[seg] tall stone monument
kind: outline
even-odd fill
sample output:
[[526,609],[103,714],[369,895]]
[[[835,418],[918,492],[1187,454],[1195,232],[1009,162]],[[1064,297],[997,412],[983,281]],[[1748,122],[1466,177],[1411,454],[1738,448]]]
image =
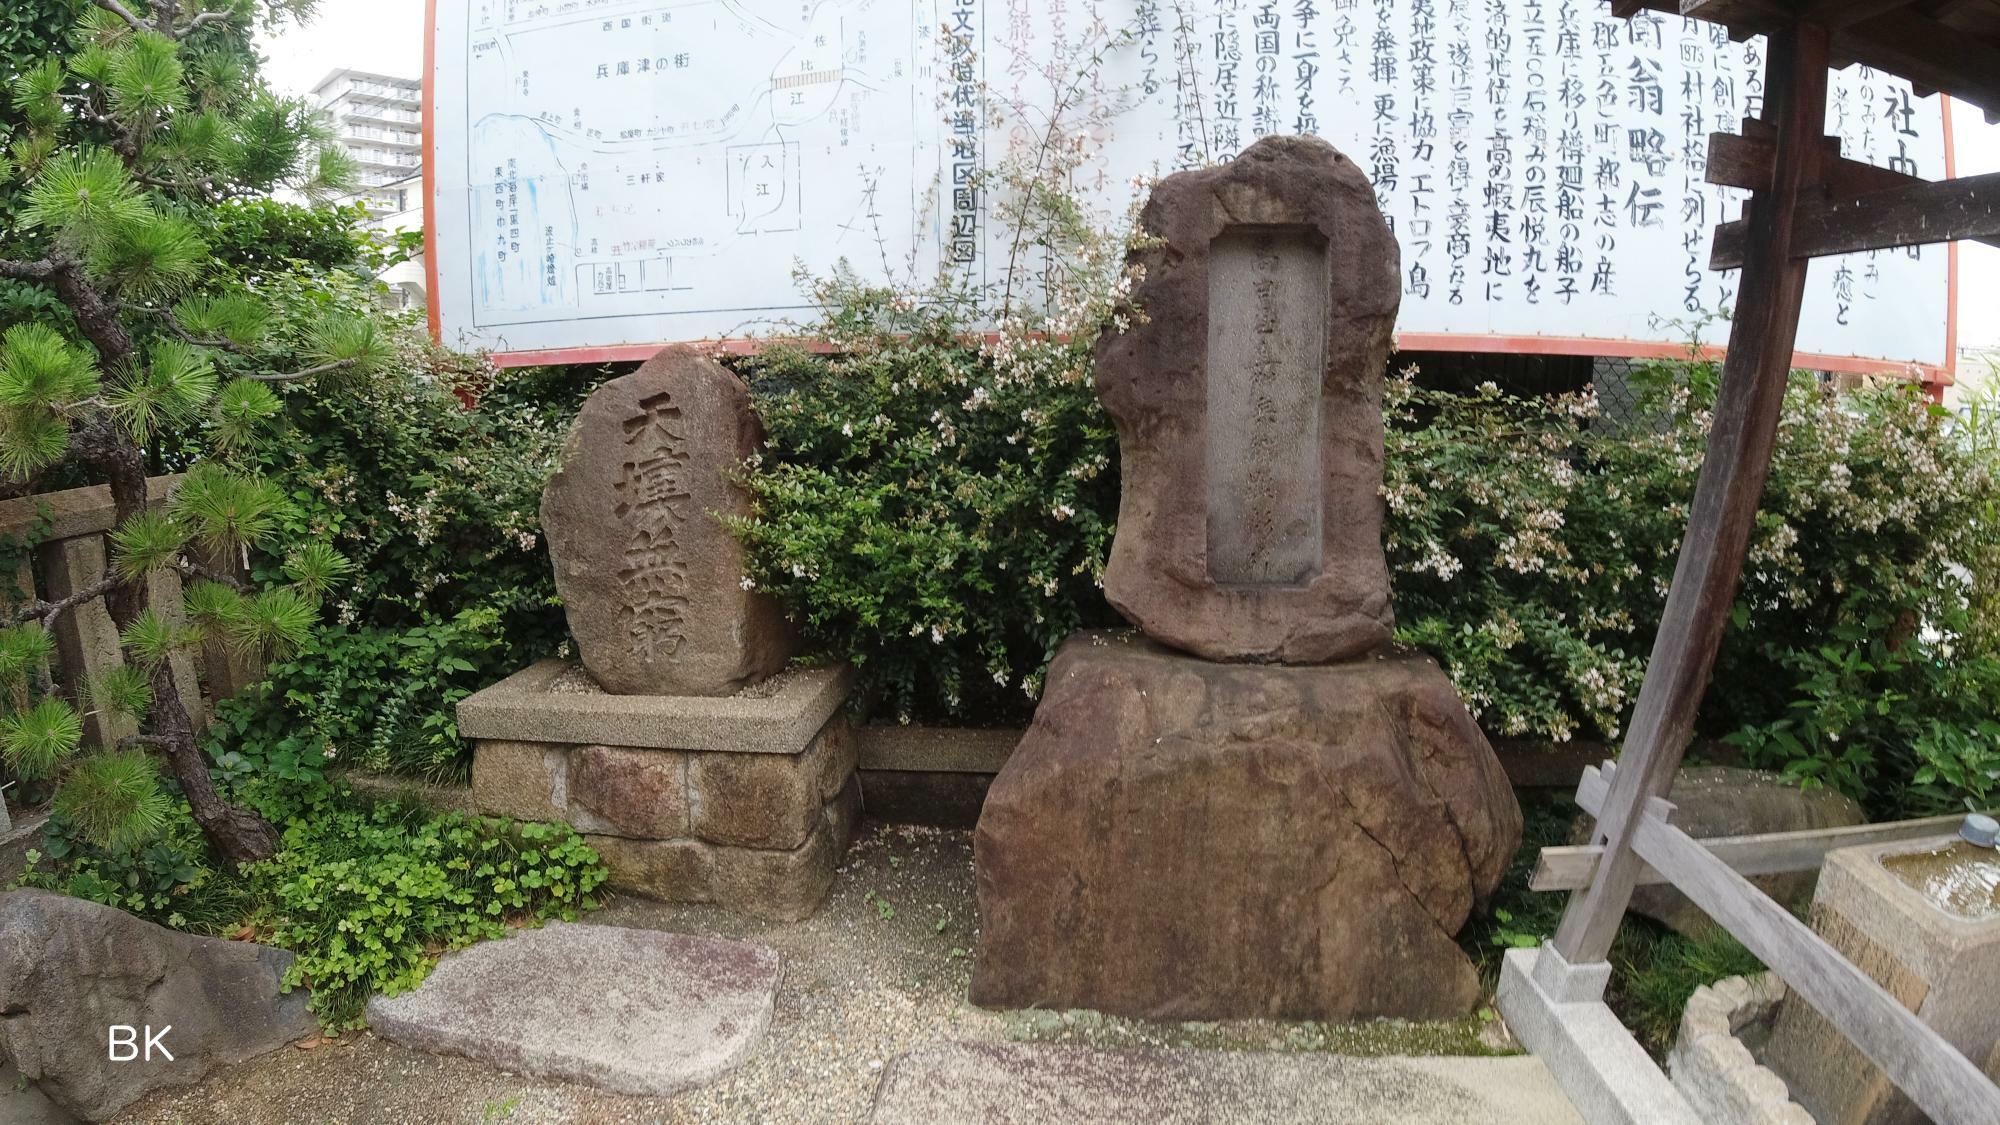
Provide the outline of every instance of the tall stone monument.
[[1364,175],[1329,145],[1313,137],[1272,137],[1221,167],[1172,175],[1156,187],[1141,222],[1159,240],[1134,256],[1146,272],[1132,295],[1146,322],[1098,341],[1097,388],[1120,433],[1123,492],[1105,588],[1112,603],[1144,633],[1078,633],[1057,654],[1031,728],[989,791],[974,840],[981,927],[971,999],[992,1007],[1080,1007],[1155,1018],[1424,1018],[1466,1014],[1480,996],[1476,971],[1452,939],[1478,901],[1491,894],[1518,845],[1522,819],[1504,772],[1446,677],[1428,658],[1389,647],[1393,618],[1382,542],[1383,380],[1399,296],[1399,253]]
[[749,495],[730,475],[763,445],[763,433],[741,379],[690,347],[665,349],[633,373],[606,383],[587,399],[573,428],[559,469],[545,487],[541,512],[558,590],[584,665],[599,684],[614,694],[726,695],[783,669],[794,648],[788,623],[774,598],[745,588],[742,547],[718,519],[750,514]]
[[594,391],[579,413],[558,470],[544,490],[541,516],[581,667],[546,660],[460,702],[459,731],[475,741],[473,801],[485,813],[572,824],[601,852],[614,886],[673,901],[713,902],[755,916],[790,919],[809,915],[823,898],[860,815],[855,743],[841,708],[852,677],[845,666],[784,671],[795,644],[779,603],[746,583],[743,551],[721,518],[749,514],[750,498],[737,477],[764,439],[743,383],[713,359],[677,346]]

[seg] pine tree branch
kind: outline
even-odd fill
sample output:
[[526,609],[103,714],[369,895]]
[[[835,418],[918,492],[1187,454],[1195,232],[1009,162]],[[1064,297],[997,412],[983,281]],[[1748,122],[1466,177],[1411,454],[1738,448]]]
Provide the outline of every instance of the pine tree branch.
[[226,22],[229,18],[229,14],[225,12],[212,12],[199,13],[188,25],[174,36],[178,39],[183,39],[206,24],[217,22]]
[[126,736],[120,739],[117,745],[118,749],[125,749],[137,746],[164,748],[172,745],[169,739],[162,736],[150,734],[135,734]]
[[198,29],[211,23],[226,22],[230,17],[229,13],[216,11],[199,13],[185,25],[177,29],[172,26],[172,22],[179,9],[179,4],[168,0],[157,5],[156,20],[150,24],[143,20],[118,0],[93,0],[94,5],[118,16],[135,31],[161,34],[177,41],[185,39]]
[[356,362],[352,357],[324,362],[295,372],[271,374],[251,374],[245,377],[255,381],[271,383],[288,382],[303,379],[352,366]]
[[0,277],[18,280],[41,281],[49,280],[60,266],[55,259],[45,258],[31,261],[12,259],[0,259]]
[[174,565],[174,569],[184,578],[200,578],[226,586],[240,593],[250,591],[251,585],[234,575],[182,557]]
[[9,617],[9,623],[15,625],[39,618],[44,631],[51,631],[62,614],[88,602],[107,595],[122,585],[124,581],[108,571],[101,579],[54,602],[38,599],[32,600],[15,608]]
[[213,348],[247,356],[252,354],[248,348],[238,342],[224,338],[198,337],[187,330],[170,309],[156,306],[136,305],[137,309],[160,317],[169,331],[185,342],[198,346]]
[[117,0],[93,0],[96,6],[118,16],[135,31],[148,32],[154,29]]

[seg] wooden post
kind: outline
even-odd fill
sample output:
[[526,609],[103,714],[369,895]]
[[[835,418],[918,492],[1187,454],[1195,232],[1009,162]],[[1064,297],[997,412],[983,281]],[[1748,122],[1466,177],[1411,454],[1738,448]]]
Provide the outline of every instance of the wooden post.
[[1800,24],[1771,34],[1763,119],[1775,128],[1774,170],[1770,190],[1752,193],[1748,248],[1707,450],[1662,621],[1612,786],[1596,830],[1606,849],[1589,888],[1572,897],[1553,944],[1570,965],[1605,961],[1643,863],[1631,847],[1638,816],[1649,798],[1666,796],[1677,770],[1727,622],[1768,468],[1794,348],[1808,262],[1792,254],[1792,220],[1801,195],[1819,184],[1830,36],[1823,26]]

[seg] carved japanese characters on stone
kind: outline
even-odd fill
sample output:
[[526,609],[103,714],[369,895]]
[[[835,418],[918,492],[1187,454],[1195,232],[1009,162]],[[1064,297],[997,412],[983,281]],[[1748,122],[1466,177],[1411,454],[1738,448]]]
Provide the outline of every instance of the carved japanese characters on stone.
[[1399,252],[1360,169],[1313,136],[1264,138],[1227,165],[1174,175],[1155,188],[1141,222],[1158,241],[1134,255],[1145,274],[1132,293],[1144,321],[1098,338],[1097,390],[1119,429],[1123,479],[1118,529],[1104,581],[1109,600],[1148,636],[1213,660],[1321,662],[1350,658],[1387,642],[1393,622],[1387,569],[1382,549],[1383,380],[1399,298]]
[[584,667],[608,691],[620,694],[725,695],[782,669],[792,651],[792,634],[776,601],[746,588],[742,548],[718,517],[748,515],[750,498],[733,476],[763,441],[742,382],[719,364],[689,348],[668,348],[628,376],[607,383],[588,398],[570,435],[561,466],[544,491],[541,511],[559,589]]

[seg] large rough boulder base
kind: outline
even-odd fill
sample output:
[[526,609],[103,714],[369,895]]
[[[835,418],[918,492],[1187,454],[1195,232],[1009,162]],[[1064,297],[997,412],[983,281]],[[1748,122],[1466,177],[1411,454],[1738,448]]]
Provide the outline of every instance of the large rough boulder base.
[[376,997],[366,1008],[370,1028],[378,1035],[420,1050],[461,1055],[511,1073],[574,1082],[628,1095],[668,1096],[712,1080],[744,1061],[768,1028],[780,974],[779,955],[766,947],[728,940],[608,926],[557,923],[447,955],[418,989],[398,997]]
[[734,477],[763,442],[743,383],[714,360],[688,347],[666,348],[634,373],[604,384],[587,399],[570,435],[561,466],[544,490],[541,513],[559,591],[585,667],[607,691],[620,694],[725,695],[782,669],[793,650],[793,636],[779,605],[767,595],[744,589],[744,552],[718,517],[749,515],[751,499]]
[[[279,985],[293,958],[289,952],[254,944],[181,934],[107,906],[44,891],[22,890],[0,895],[0,1051],[55,1104],[86,1120],[104,1120],[151,1090],[197,1082],[212,1071],[276,1049],[317,1030],[303,990],[281,995]],[[170,1055],[117,1063],[109,1059],[111,1025],[170,1030],[157,1040]]]
[[1383,656],[1336,666],[1245,666],[1193,660],[1128,633],[1079,633],[1057,655],[1032,726],[990,790],[974,839],[981,932],[971,989],[973,1002],[990,1007],[1075,1007],[1161,1019],[1447,1017],[1467,1014],[1481,995],[1477,973],[1453,938],[1476,903],[1491,894],[1519,844],[1521,814],[1496,757],[1439,668],[1419,656]]
[[1131,297],[1146,319],[1122,333],[1101,334],[1096,349],[1096,387],[1120,434],[1122,485],[1118,530],[1105,573],[1106,596],[1125,617],[1160,642],[1215,660],[1317,662],[1347,659],[1385,644],[1393,627],[1388,573],[1382,548],[1383,379],[1399,297],[1399,251],[1363,172],[1323,140],[1296,136],[1264,138],[1226,165],[1172,175],[1155,187],[1141,218],[1145,231],[1161,240],[1133,255],[1145,272]]
[[[1671,821],[1694,839],[1703,839],[1844,827],[1866,823],[1865,811],[1853,799],[1823,786],[1807,789],[1775,772],[1720,766],[1683,768],[1675,777],[1668,800],[1676,806]],[[1681,892],[1668,884],[1641,886],[1634,891],[1630,909],[1689,936],[1700,936],[1714,928],[1714,923]],[[1800,906],[1810,898],[1819,874],[1816,870],[1753,877],[1752,882],[1775,901],[1788,906]],[[1572,830],[1572,839],[1581,844],[1591,842],[1594,819],[1582,816]]]

